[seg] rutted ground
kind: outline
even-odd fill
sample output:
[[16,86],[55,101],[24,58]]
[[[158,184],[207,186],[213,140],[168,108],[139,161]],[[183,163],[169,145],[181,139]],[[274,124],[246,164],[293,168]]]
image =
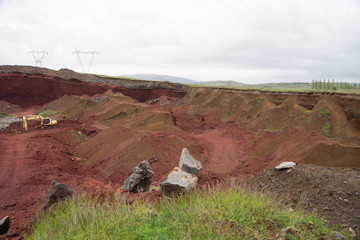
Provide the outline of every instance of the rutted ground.
[[[2,111],[21,116],[26,113],[50,110],[57,112],[53,117],[59,120],[59,128],[40,131],[30,126],[30,132],[23,135],[21,123],[14,123],[0,134],[0,167],[0,195],[5,197],[0,206],[0,216],[10,214],[16,227],[15,232],[22,232],[26,229],[33,215],[41,204],[45,191],[53,179],[62,182],[79,191],[110,182],[115,186],[120,186],[134,166],[144,159],[149,160],[154,171],[154,183],[158,184],[178,163],[182,147],[187,147],[193,156],[203,164],[204,169],[198,183],[204,183],[204,179],[213,181],[234,178],[242,179],[255,175],[284,161],[289,161],[333,167],[360,167],[360,98],[355,96],[316,94],[264,93],[256,91],[242,91],[207,88],[192,88],[173,84],[115,79],[86,78],[68,70],[54,71],[38,69],[15,69],[2,67],[0,75],[0,96]],[[31,71],[44,71],[41,76]]]

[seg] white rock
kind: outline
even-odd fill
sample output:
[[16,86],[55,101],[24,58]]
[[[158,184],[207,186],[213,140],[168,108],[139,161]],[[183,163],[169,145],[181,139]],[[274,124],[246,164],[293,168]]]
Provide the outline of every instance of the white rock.
[[196,186],[198,178],[194,175],[188,173],[181,169],[177,167],[174,168],[174,169],[168,176],[164,182],[160,184],[162,194],[165,196],[169,196],[178,195],[181,193],[185,192],[189,192]]
[[199,173],[199,172],[202,168],[202,164],[191,156],[188,151],[187,148],[183,148],[179,164],[179,168],[182,169],[188,173],[195,175],[197,178]]
[[281,170],[286,169],[293,168],[297,165],[296,164],[295,162],[282,162],[282,163],[274,168],[277,170]]

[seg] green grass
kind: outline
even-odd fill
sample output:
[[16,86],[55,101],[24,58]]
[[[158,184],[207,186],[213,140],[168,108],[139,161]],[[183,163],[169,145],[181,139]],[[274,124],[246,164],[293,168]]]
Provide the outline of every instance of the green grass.
[[319,119],[320,118],[322,118],[327,119],[328,117],[331,113],[329,110],[324,110],[322,111],[318,114]]
[[325,135],[328,137],[331,137],[331,133],[332,127],[329,121],[328,121],[326,122],[325,122],[323,130]]
[[281,206],[278,200],[273,200],[266,195],[249,191],[239,187],[230,187],[222,190],[220,188],[184,195],[172,200],[166,199],[158,203],[150,203],[142,201],[138,201],[128,204],[120,197],[113,203],[98,201],[86,196],[76,196],[55,207],[46,217],[42,216],[33,226],[33,232],[26,236],[26,239],[273,239],[281,234],[282,228],[291,227],[297,233],[289,237],[289,239],[319,239],[323,236],[330,236],[331,232],[324,224],[323,220],[314,214],[306,215],[300,210],[290,211],[285,206]]
[[38,114],[38,115],[42,115],[40,116],[45,117],[53,115],[57,113],[56,111],[51,110],[47,110],[45,111],[44,111]]
[[2,112],[0,112],[0,118],[11,117],[17,117],[17,116],[13,114],[9,114]]
[[92,75],[100,78],[104,78],[114,80],[125,80],[138,81],[142,81],[144,80],[133,78],[128,77],[116,76],[111,76],[99,74],[85,74],[88,75]]
[[198,84],[182,84],[184,85],[196,88],[203,88],[205,87],[210,88],[223,89],[245,91],[251,91],[249,92],[256,91],[263,92],[284,93],[288,92],[289,93],[305,93],[324,94],[330,94],[351,95],[360,95],[360,89],[352,89],[347,90],[343,89],[337,90],[316,90],[309,88],[273,88],[251,87],[247,87],[225,86],[210,86]]

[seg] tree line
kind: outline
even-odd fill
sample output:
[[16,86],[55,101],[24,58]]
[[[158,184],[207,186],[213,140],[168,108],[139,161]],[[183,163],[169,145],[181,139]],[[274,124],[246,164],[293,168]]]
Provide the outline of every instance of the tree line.
[[339,82],[335,82],[334,79],[332,81],[324,79],[325,80],[312,80],[312,86],[311,84],[312,89],[319,90],[329,90],[348,89],[356,89],[360,88],[360,84],[355,83]]

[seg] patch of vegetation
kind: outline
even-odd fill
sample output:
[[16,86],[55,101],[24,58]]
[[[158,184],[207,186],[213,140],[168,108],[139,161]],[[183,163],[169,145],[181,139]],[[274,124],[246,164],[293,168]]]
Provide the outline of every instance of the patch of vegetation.
[[71,146],[72,146],[83,141],[87,139],[87,136],[80,131],[78,131],[74,129],[73,129],[68,132],[68,134],[66,144],[66,145]]
[[247,107],[248,111],[250,111],[254,109],[254,107],[253,106],[249,106]]
[[324,118],[325,120],[329,118],[327,117],[332,113],[328,110],[324,110],[320,112],[319,111],[318,118]]
[[313,110],[310,110],[306,111],[306,114],[312,114],[313,112]]
[[334,79],[331,82],[329,78],[326,82],[326,79],[322,80],[321,79],[319,80],[312,80],[311,88],[313,89],[320,90],[335,90],[339,89],[346,90],[355,90],[360,88],[360,84],[356,83],[339,82],[335,82]]
[[311,121],[310,117],[306,117],[306,122],[310,123]]
[[300,210],[290,211],[277,200],[273,200],[266,195],[249,191],[244,188],[236,187],[231,187],[224,189],[209,189],[204,192],[196,192],[178,197],[172,200],[164,200],[159,203],[151,203],[138,200],[128,205],[125,200],[118,196],[114,196],[117,200],[112,202],[106,201],[101,203],[96,199],[85,196],[76,196],[55,207],[52,212],[45,216],[40,217],[33,227],[33,232],[26,236],[26,239],[272,239],[276,236],[280,236],[283,228],[291,227],[294,232],[286,237],[290,239],[322,239],[329,237],[331,232],[325,225],[323,220],[314,214],[306,215]]
[[73,129],[72,131],[71,129],[71,133],[79,135],[81,137],[88,137],[80,131],[77,131]]
[[111,76],[99,74],[83,74],[85,75],[89,75],[96,76],[96,77],[108,79],[113,80],[124,80],[139,81],[149,81],[147,80],[143,80],[134,78],[119,76]]
[[257,99],[257,104],[259,104],[264,101],[264,98],[261,98]]
[[8,116],[8,114],[3,112],[0,113],[0,118],[4,118],[4,117]]
[[11,117],[18,117],[16,115],[12,114],[8,114],[4,112],[0,112],[0,118]]
[[207,88],[226,89],[244,91],[251,92],[256,91],[265,92],[269,92],[278,93],[276,92],[284,93],[282,92],[291,93],[304,93],[331,94],[352,95],[360,95],[360,88],[354,89],[344,89],[330,90],[332,89],[325,90],[323,89],[319,90],[315,89],[287,88],[263,88],[258,86],[254,87],[247,87],[225,86],[209,86],[198,84],[181,84],[187,86],[194,87]]
[[331,133],[332,127],[329,121],[327,121],[327,123],[326,121],[323,129],[324,133],[327,137],[331,137]]
[[280,109],[280,106],[276,106],[271,109]]
[[50,116],[56,114],[57,112],[53,110],[46,110],[42,112],[37,115],[42,115],[40,116],[44,117]]

